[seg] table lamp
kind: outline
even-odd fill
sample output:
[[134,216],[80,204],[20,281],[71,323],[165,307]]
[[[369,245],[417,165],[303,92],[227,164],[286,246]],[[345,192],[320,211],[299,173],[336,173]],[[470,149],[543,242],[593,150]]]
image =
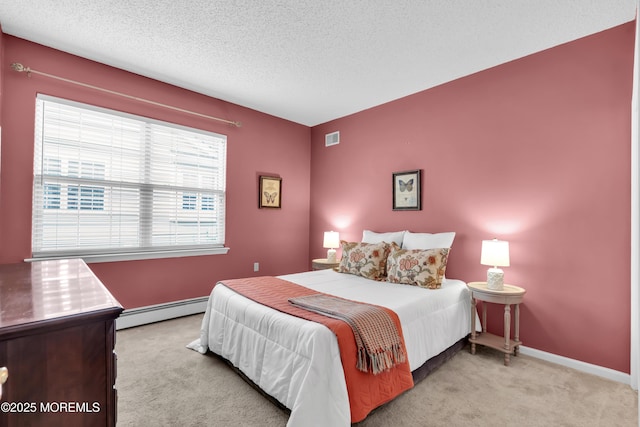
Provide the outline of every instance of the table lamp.
[[506,267],[510,265],[509,254],[509,245],[508,241],[494,239],[492,240],[482,240],[481,259],[481,265],[493,266],[487,270],[487,288],[493,290],[503,290],[504,280],[504,274],[503,270],[497,267]]
[[324,232],[324,236],[323,247],[328,248],[327,255],[327,262],[332,263],[336,263],[336,248],[340,247],[339,233],[334,231],[328,231]]

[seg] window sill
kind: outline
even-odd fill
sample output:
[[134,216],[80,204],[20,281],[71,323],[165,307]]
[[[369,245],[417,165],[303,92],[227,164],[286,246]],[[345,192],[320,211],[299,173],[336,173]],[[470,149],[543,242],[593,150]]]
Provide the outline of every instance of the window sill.
[[25,262],[43,261],[50,260],[73,258],[82,258],[87,264],[92,263],[127,261],[153,259],[173,258],[195,256],[216,255],[227,254],[230,248],[226,247],[220,247],[218,248],[183,250],[149,252],[142,252],[120,253],[105,254],[66,256],[50,256],[25,259]]

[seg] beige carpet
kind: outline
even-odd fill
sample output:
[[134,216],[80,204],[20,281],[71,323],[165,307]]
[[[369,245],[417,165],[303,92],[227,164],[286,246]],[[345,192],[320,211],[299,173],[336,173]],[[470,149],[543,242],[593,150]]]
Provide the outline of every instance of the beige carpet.
[[[628,386],[526,356],[513,357],[511,367],[504,367],[500,353],[484,348],[472,356],[466,348],[416,386],[395,400],[375,410],[357,427],[392,426],[605,426],[638,427],[638,394]],[[285,426],[288,416],[245,382],[224,363],[212,356],[205,356],[184,347],[198,336],[202,314],[159,323],[118,331],[116,349],[118,356],[118,426],[261,426]]]

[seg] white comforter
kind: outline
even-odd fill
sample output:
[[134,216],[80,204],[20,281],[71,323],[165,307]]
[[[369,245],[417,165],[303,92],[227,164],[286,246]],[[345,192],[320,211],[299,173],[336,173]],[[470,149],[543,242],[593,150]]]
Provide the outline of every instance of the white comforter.
[[[209,350],[229,360],[265,391],[292,411],[287,426],[349,426],[351,418],[347,393],[336,336],[323,325],[285,314],[254,302],[219,284],[212,291],[202,323],[200,338],[187,346],[204,354]],[[340,273],[330,270],[322,270],[281,276],[279,277],[321,292],[390,308],[397,313],[401,322],[410,365],[412,371],[470,333],[470,292],[463,281],[446,278],[440,290],[429,290],[411,286],[369,280],[358,276]]]

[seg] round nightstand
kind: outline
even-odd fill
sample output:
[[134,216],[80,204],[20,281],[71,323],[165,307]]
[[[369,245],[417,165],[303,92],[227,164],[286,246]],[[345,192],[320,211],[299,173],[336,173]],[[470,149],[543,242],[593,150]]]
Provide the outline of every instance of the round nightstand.
[[334,263],[330,263],[326,258],[322,258],[320,259],[313,259],[312,262],[312,270],[317,270],[330,269],[338,267],[340,263],[340,260],[338,260]]
[[[512,351],[516,357],[518,355],[519,347],[522,343],[519,338],[519,321],[520,313],[519,306],[522,301],[526,290],[520,287],[505,284],[503,290],[496,290],[488,289],[486,282],[471,282],[467,284],[472,294],[471,317],[471,353],[475,354],[476,344],[484,345],[498,350],[504,353],[504,364],[508,366],[510,362],[510,356]],[[476,334],[476,300],[484,301],[486,303],[493,303],[504,304],[504,336],[502,337],[486,332],[486,304],[482,304],[482,334]],[[515,305],[515,321],[514,340],[510,339],[511,319],[511,310],[510,305]]]

